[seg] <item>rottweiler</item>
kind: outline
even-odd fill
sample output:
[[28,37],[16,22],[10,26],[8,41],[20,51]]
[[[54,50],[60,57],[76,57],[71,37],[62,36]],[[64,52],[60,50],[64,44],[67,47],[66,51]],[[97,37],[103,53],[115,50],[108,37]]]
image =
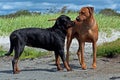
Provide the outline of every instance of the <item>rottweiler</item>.
[[74,23],[69,17],[65,15],[62,15],[58,17],[54,25],[50,28],[43,29],[39,28],[24,28],[13,31],[10,35],[10,47],[9,51],[4,55],[9,56],[13,51],[14,49],[14,57],[12,61],[13,74],[16,74],[20,72],[20,70],[18,68],[18,62],[19,58],[21,55],[26,45],[27,46],[39,48],[42,48],[50,51],[54,51],[55,54],[56,64],[58,70],[62,70],[62,66],[61,68],[59,61],[59,56],[61,57],[61,61],[62,60],[64,65],[67,70],[68,71],[72,70],[71,69],[68,65],[66,61],[65,55],[64,52],[64,48],[65,38],[67,33],[67,29],[73,26],[74,24]]

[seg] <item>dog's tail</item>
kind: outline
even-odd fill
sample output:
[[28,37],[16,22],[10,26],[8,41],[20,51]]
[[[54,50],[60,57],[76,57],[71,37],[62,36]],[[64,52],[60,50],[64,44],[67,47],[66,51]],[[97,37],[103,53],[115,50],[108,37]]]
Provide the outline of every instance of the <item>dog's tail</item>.
[[10,56],[12,53],[15,46],[15,44],[17,39],[17,35],[13,34],[11,34],[10,37],[10,47],[9,51],[4,55],[6,56]]

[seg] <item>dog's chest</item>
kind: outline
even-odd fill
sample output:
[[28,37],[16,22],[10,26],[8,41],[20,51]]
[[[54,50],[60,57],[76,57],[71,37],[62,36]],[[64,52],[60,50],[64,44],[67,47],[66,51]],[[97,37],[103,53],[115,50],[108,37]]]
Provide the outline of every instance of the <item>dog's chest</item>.
[[91,41],[93,37],[93,32],[90,28],[89,30],[86,30],[80,33],[79,36],[81,39],[87,41],[85,40],[90,41]]

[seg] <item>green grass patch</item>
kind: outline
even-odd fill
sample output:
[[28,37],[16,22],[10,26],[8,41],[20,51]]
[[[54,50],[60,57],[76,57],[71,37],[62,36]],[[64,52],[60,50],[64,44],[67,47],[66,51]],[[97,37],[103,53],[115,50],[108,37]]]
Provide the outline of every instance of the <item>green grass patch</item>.
[[100,32],[104,32],[111,33],[111,32],[114,28],[114,30],[119,30],[120,32],[120,24],[119,26],[120,22],[120,17],[116,16],[105,16],[100,14],[96,14],[95,17],[97,21],[99,29]]
[[[54,21],[47,21],[50,19],[56,18],[60,16],[61,15],[63,14],[57,13],[55,14],[45,14],[39,15],[27,16],[23,16],[12,18],[0,18],[0,35],[8,35],[13,31],[17,29],[24,28],[32,27],[45,28],[52,27],[54,23]],[[95,14],[95,17],[97,21],[99,27],[99,31],[109,32],[110,33],[112,29],[119,30],[120,30],[120,24],[119,26],[120,22],[120,17],[116,16],[106,16],[99,14]],[[64,14],[68,16],[73,20],[75,20],[75,19],[78,15],[78,13],[70,13],[68,14]]]
[[56,15],[54,15],[54,17],[50,15],[48,16],[49,15],[44,15],[40,16],[36,15],[37,16],[22,16],[14,18],[0,18],[0,35],[8,35],[13,31],[17,29],[31,27],[35,27],[44,28],[51,27],[53,25],[54,21],[47,21],[47,20],[58,16]]
[[[38,58],[42,57],[47,56],[50,54],[48,51],[41,51],[38,49],[30,47],[26,47],[23,52],[21,56],[20,57],[21,60],[26,59],[31,59]],[[4,56],[5,53],[7,53],[7,51],[4,51],[1,47],[0,49],[0,56]],[[14,55],[14,51],[11,55],[12,57]]]
[[48,55],[49,55],[48,51],[39,51],[41,50],[34,48],[29,47],[25,48],[25,49],[22,54],[20,58],[21,59],[32,59],[42,57]]
[[97,55],[98,56],[102,57],[106,57],[110,58],[114,57],[118,55],[120,55],[120,38],[115,41],[111,42],[107,42],[98,46]]
[[3,56],[4,56],[4,55],[7,51],[4,50],[2,46],[0,46],[0,57]]
[[[55,22],[53,21],[47,21],[50,19],[56,18],[60,16],[62,14],[44,14],[42,15],[27,16],[22,16],[14,18],[0,18],[0,33],[1,37],[3,35],[8,35],[13,31],[17,29],[24,28],[32,27],[45,28],[52,27],[53,26]],[[68,14],[66,15],[70,15],[72,16],[70,17],[75,19],[76,15],[75,17],[75,14],[71,15],[73,14]]]

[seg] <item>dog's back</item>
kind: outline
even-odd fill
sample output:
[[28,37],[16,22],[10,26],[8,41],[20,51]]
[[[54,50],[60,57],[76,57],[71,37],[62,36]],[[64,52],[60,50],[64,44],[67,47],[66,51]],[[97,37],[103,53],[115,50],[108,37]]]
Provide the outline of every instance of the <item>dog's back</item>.
[[59,46],[61,43],[65,43],[63,42],[65,41],[61,42],[62,37],[58,35],[55,31],[52,31],[52,28],[45,29],[35,28],[23,28],[25,29],[20,29],[13,32],[10,36],[10,40],[11,44],[15,46],[15,45],[19,44],[17,43],[19,42],[27,46],[41,48],[49,50],[53,50],[57,48],[56,44],[57,45]]

